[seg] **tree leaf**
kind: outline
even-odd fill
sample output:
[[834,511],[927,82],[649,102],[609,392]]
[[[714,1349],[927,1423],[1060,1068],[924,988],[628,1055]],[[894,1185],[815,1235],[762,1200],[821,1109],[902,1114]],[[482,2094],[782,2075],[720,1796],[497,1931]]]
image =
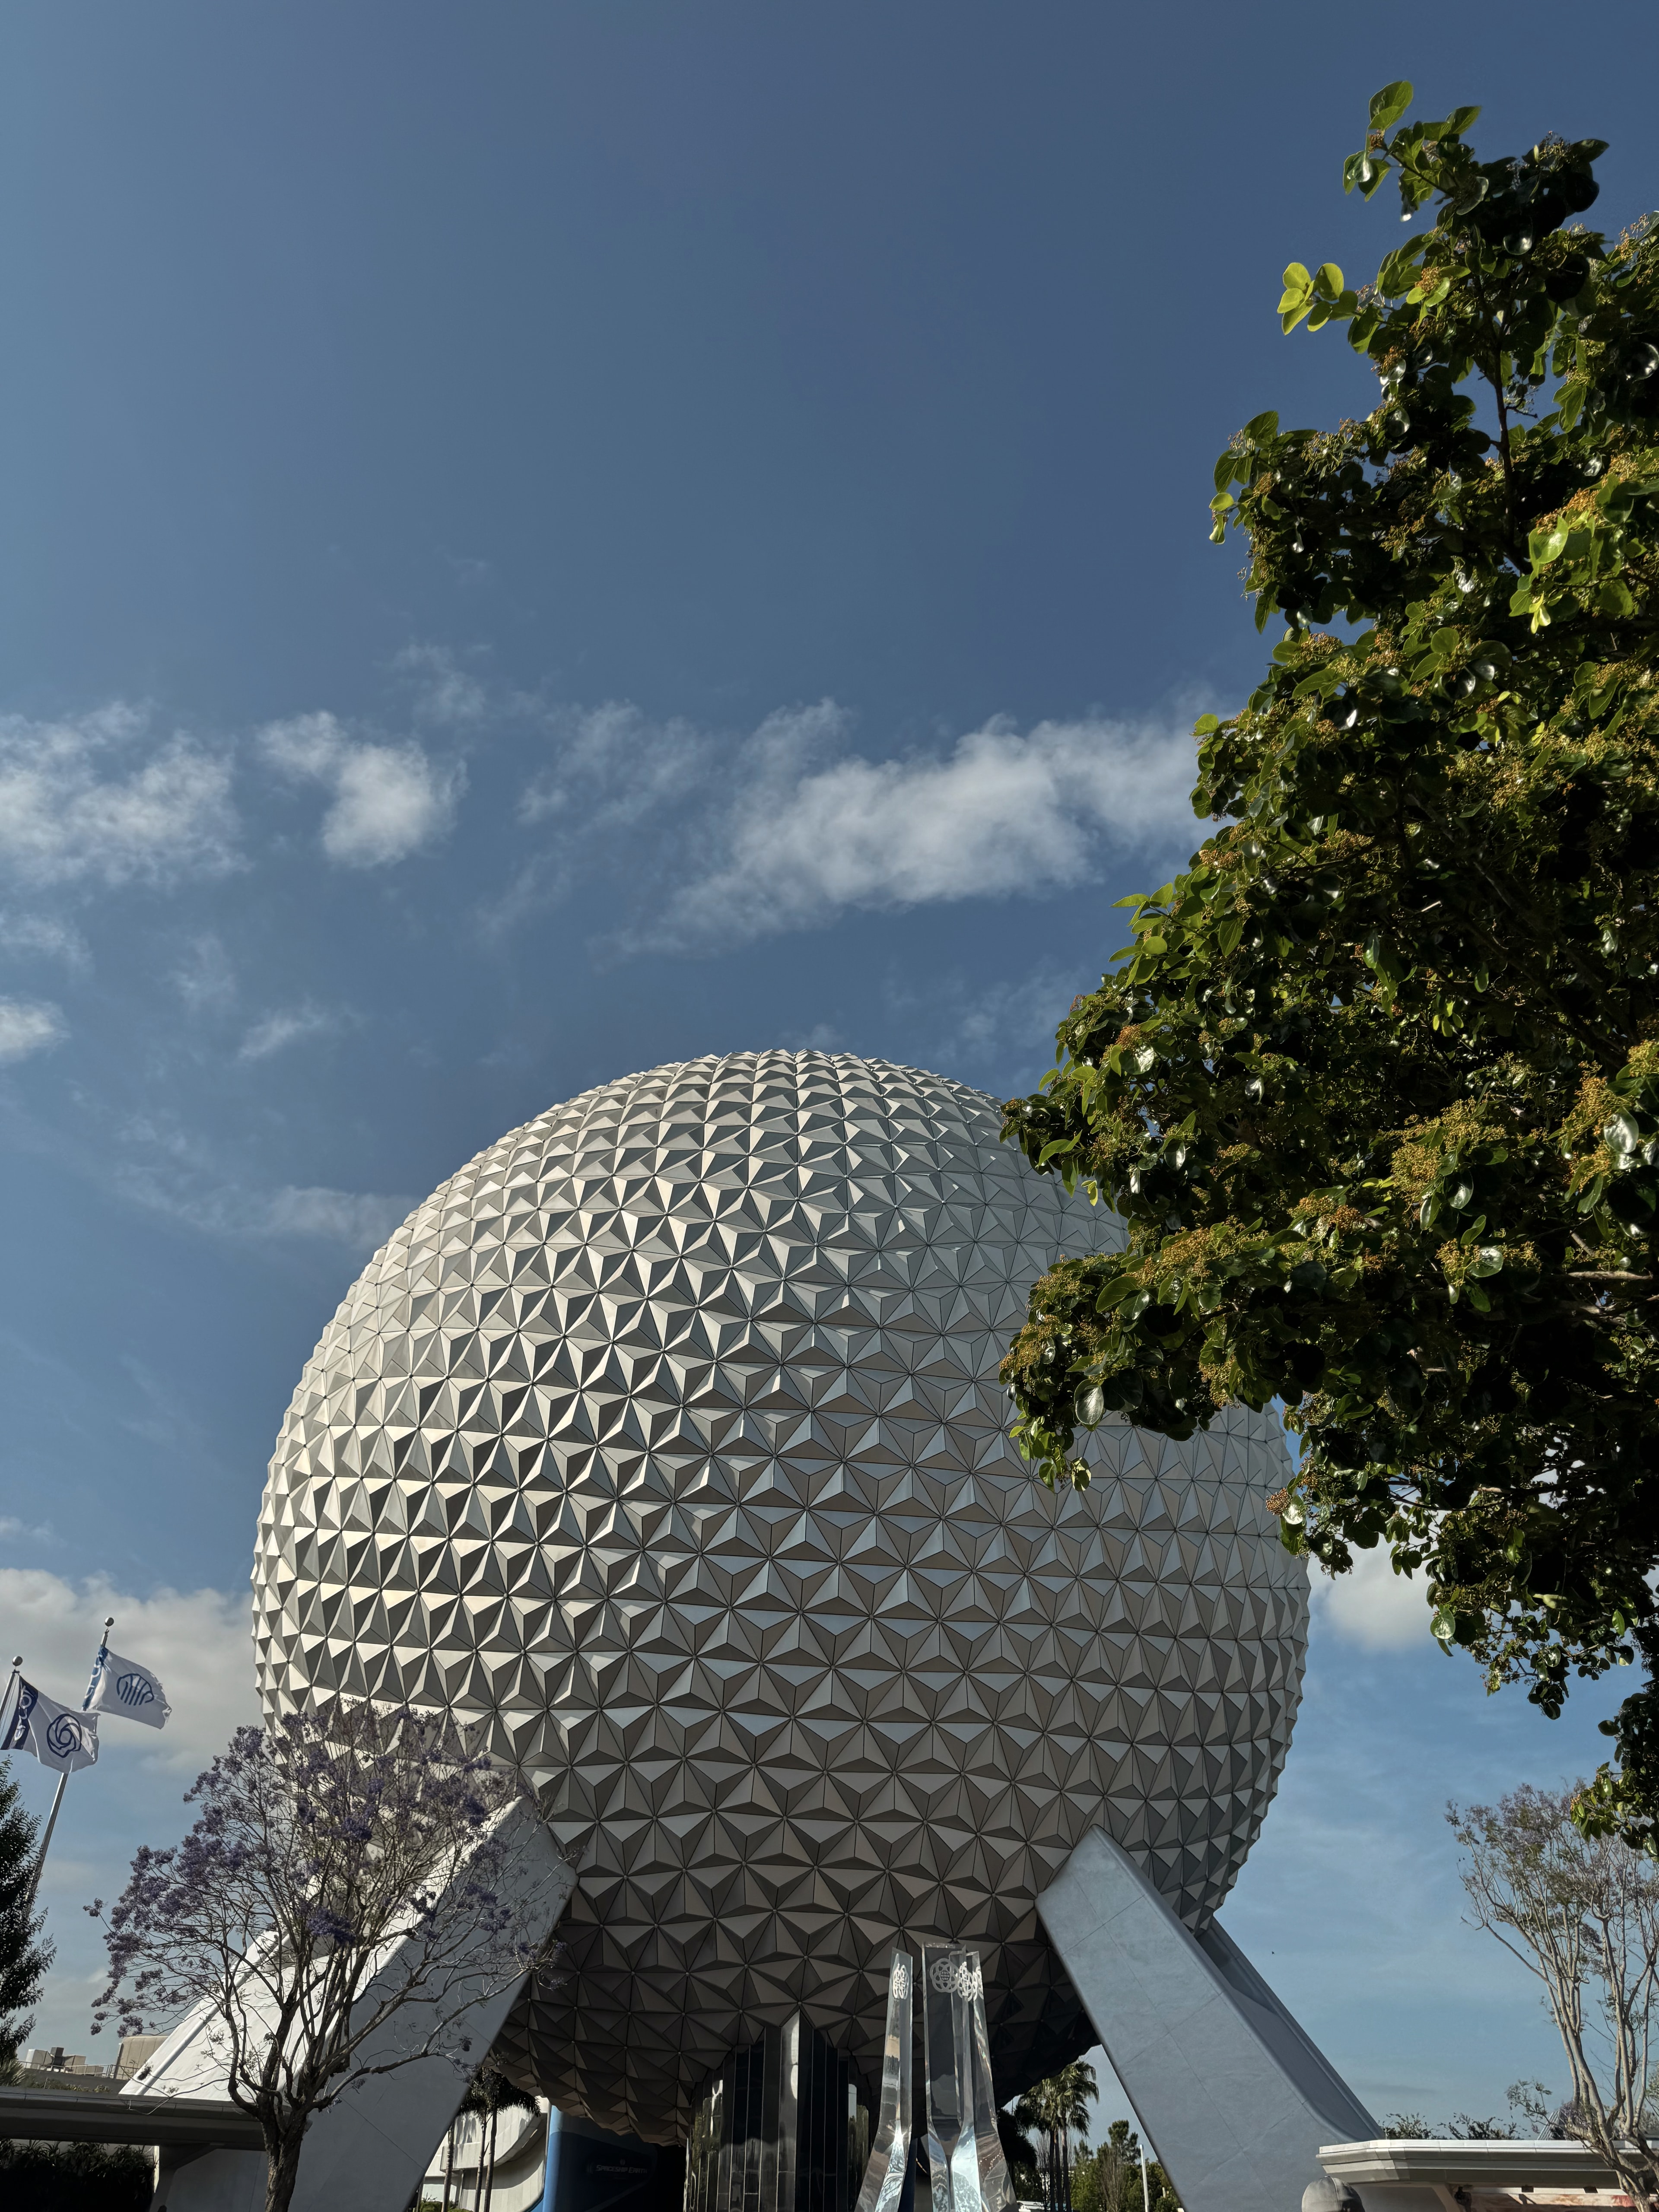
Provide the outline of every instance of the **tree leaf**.
[[1282,329],[1287,335],[1315,305],[1314,282],[1304,264],[1292,263],[1284,270],[1282,295],[1278,307]]
[[1413,86],[1409,81],[1401,80],[1391,83],[1372,96],[1370,104],[1369,122],[1371,131],[1386,131],[1408,108],[1414,95]]

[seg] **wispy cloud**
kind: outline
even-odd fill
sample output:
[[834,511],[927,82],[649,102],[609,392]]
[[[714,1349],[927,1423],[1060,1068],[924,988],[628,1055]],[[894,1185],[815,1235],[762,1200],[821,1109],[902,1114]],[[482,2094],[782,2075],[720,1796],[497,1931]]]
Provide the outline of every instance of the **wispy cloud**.
[[0,951],[16,957],[37,957],[58,960],[72,970],[83,970],[90,965],[90,951],[84,936],[78,929],[57,916],[24,912],[0,911]]
[[621,921],[611,939],[618,951],[711,950],[780,932],[823,926],[848,910],[890,910],[964,899],[1050,892],[1094,879],[1111,851],[1139,848],[1158,860],[1183,856],[1198,840],[1188,796],[1194,774],[1194,746],[1184,728],[1097,717],[1020,728],[996,719],[944,748],[879,759],[847,751],[849,720],[833,701],[773,714],[746,739],[721,741],[681,721],[654,723],[619,702],[562,721],[556,763],[524,791],[520,819],[550,833],[542,863],[507,895],[523,902],[563,888],[601,852],[613,863],[619,840],[649,848],[649,908]]
[[1023,977],[972,982],[960,974],[937,979],[922,993],[908,980],[890,981],[885,994],[888,1007],[917,1038],[916,1052],[927,1066],[976,1082],[1029,1084],[1054,1058],[1055,1030],[1079,989],[1092,988],[1098,976],[1046,962]]
[[411,690],[413,711],[420,720],[440,726],[459,728],[475,726],[483,719],[489,704],[485,685],[464,667],[451,647],[417,642],[404,648],[394,657],[392,670]]
[[78,718],[42,722],[15,715],[0,716],[0,871],[27,887],[96,883],[111,887],[137,880],[167,887],[191,876],[221,874],[237,865],[237,819],[230,798],[229,758],[179,735],[153,744],[147,713],[118,703]]
[[40,1150],[70,1161],[107,1186],[119,1199],[207,1236],[251,1244],[289,1238],[319,1238],[364,1255],[375,1249],[410,1211],[416,1200],[404,1194],[354,1191],[324,1186],[275,1185],[259,1177],[251,1161],[167,1109],[109,1119],[94,1146],[66,1145],[57,1128],[33,1124],[33,1139]]
[[0,1615],[7,1650],[21,1650],[30,1678],[62,1701],[76,1703],[82,1693],[106,1613],[117,1616],[112,1637],[118,1650],[154,1668],[162,1680],[173,1711],[161,1733],[109,1722],[100,1730],[100,1752],[137,1753],[149,1764],[173,1767],[198,1766],[224,1747],[235,1726],[258,1719],[252,1662],[250,1599],[208,1589],[183,1593],[166,1588],[142,1599],[120,1590],[108,1577],[97,1574],[77,1583],[41,1569],[0,1568]]
[[448,832],[465,778],[459,763],[440,767],[415,741],[390,744],[356,738],[333,714],[322,711],[268,726],[260,735],[264,751],[275,766],[289,775],[323,783],[334,795],[322,823],[321,841],[328,857],[340,865],[368,868],[402,860]]
[[338,1012],[306,1001],[296,1007],[274,1012],[249,1029],[240,1047],[238,1056],[242,1061],[256,1061],[268,1058],[296,1042],[334,1032],[340,1027],[342,1018]]
[[0,1515],[0,1538],[8,1540],[27,1540],[55,1545],[58,1540],[52,1523],[27,1524],[15,1515]]
[[68,1035],[68,1026],[59,1009],[54,1004],[0,998],[0,1064],[19,1061],[57,1044]]
[[173,972],[170,980],[187,1006],[194,1012],[222,1012],[235,1002],[238,987],[234,969],[219,937],[210,931],[193,939],[179,966]]
[[353,1193],[326,1188],[290,1186],[275,1194],[265,1204],[265,1233],[327,1237],[356,1249],[369,1251],[379,1248],[411,1211],[414,1201],[404,1197]]
[[525,787],[519,804],[520,822],[538,832],[538,848],[482,912],[483,925],[491,935],[509,931],[527,914],[564,896],[582,877],[598,867],[611,872],[618,886],[640,881],[641,854],[650,854],[649,878],[659,886],[684,872],[685,849],[708,846],[703,824],[730,745],[679,717],[655,723],[629,702],[610,702],[594,709],[555,708],[545,717],[555,744],[555,761]]
[[[654,723],[629,702],[611,702],[589,711],[556,711],[551,720],[558,750],[553,765],[526,787],[520,804],[520,818],[527,824],[547,824],[581,836],[629,830],[695,797],[701,814],[722,750],[719,740],[681,717]],[[816,717],[819,734],[827,740],[841,733],[845,719],[833,704],[801,712]]]
[[191,1166],[177,1158],[131,1157],[121,1163],[112,1180],[122,1195],[132,1202],[208,1235],[246,1243],[291,1238],[319,1239],[365,1256],[375,1250],[409,1213],[415,1201],[406,1195],[354,1192],[323,1186],[288,1186],[263,1190]]

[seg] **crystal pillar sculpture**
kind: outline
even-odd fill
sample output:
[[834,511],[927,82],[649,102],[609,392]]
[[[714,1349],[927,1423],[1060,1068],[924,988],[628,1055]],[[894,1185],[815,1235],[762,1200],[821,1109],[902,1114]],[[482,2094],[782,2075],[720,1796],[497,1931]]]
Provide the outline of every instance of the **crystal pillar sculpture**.
[[1016,2202],[1001,2148],[990,2063],[980,1953],[957,1945],[923,1945],[922,1953],[928,2156],[933,2212],[1011,2212]]
[[897,2212],[907,2178],[914,2125],[912,2073],[914,1962],[902,1949],[895,1949],[890,1967],[884,2045],[879,2106],[876,2136],[855,2212]]

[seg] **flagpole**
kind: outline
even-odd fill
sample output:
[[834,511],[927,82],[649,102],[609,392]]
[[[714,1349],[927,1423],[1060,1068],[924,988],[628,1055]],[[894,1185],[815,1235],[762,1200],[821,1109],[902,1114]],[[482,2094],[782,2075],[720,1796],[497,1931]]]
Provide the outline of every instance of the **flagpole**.
[[32,1916],[46,1856],[51,1843],[67,1784],[68,1772],[60,1772],[43,1838],[31,1881],[25,1911],[25,1919]]
[[[60,1772],[30,1886],[26,1910],[26,1917],[32,1914],[45,1863],[53,1836],[69,1778],[68,1771]],[[104,1624],[103,1646],[106,1646],[108,1629],[114,1624],[114,1616],[107,1616]],[[14,1662],[15,1671],[21,1667],[21,1654]],[[92,1688],[89,1685],[86,1699],[89,1701]]]

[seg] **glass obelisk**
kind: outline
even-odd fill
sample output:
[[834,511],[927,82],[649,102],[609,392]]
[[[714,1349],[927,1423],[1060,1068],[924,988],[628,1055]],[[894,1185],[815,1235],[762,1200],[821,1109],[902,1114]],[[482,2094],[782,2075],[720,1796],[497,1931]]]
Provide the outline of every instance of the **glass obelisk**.
[[913,2128],[913,2017],[914,1962],[906,1952],[896,1948],[890,1965],[878,2115],[875,2138],[855,2212],[896,2212],[902,2196],[911,2151]]
[[958,1946],[922,1946],[928,2161],[931,2177],[933,2212],[1011,2212],[1016,2202],[1001,2148],[990,2064],[980,1954]]

